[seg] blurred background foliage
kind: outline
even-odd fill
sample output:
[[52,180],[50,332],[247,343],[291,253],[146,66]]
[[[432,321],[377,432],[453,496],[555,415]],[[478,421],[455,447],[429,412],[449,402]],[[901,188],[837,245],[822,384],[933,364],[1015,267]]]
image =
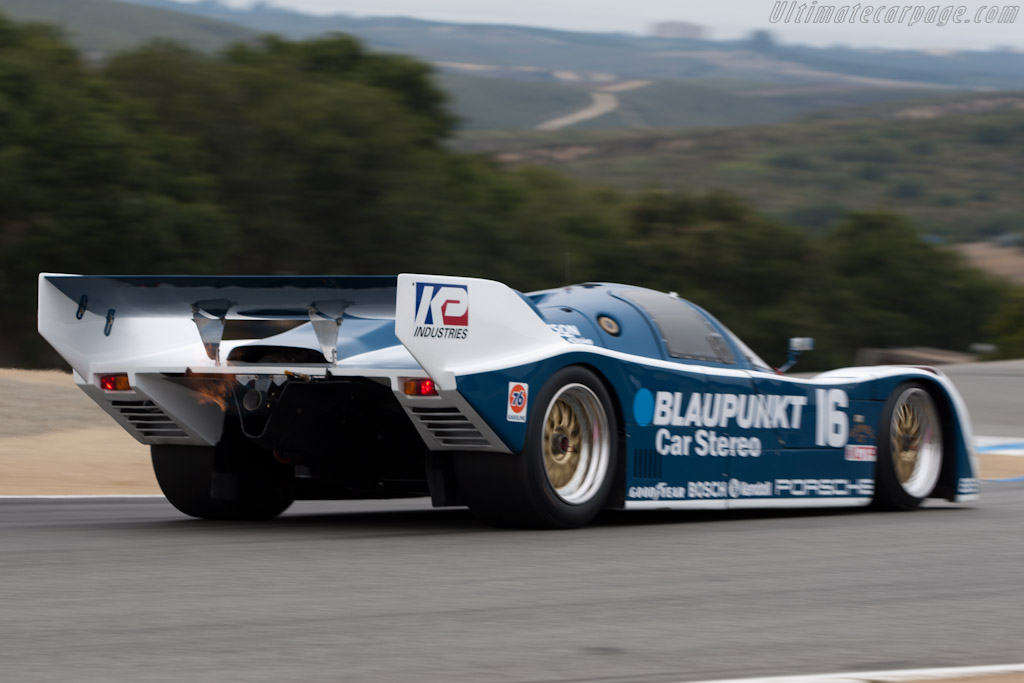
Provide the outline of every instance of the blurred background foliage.
[[[428,65],[407,57],[371,52],[353,38],[340,35],[296,41],[267,37],[208,55],[171,42],[153,42],[89,63],[54,28],[0,20],[0,302],[4,312],[0,343],[0,365],[52,365],[59,361],[35,333],[35,283],[38,272],[282,274],[436,272],[495,278],[525,291],[575,281],[620,281],[680,292],[719,317],[771,363],[781,364],[788,335],[816,336],[819,350],[802,362],[803,369],[851,363],[858,347],[920,345],[963,350],[976,341],[996,342],[1006,354],[1024,355],[1024,294],[963,264],[955,254],[922,241],[913,223],[897,214],[821,205],[829,227],[813,229],[760,213],[734,194],[705,188],[629,191],[573,179],[558,170],[527,165],[509,169],[482,155],[453,151],[447,143],[457,123]],[[819,160],[796,149],[765,158],[768,166],[812,173]],[[866,173],[886,160],[861,145],[843,152]],[[1000,131],[969,131],[984,145]],[[913,196],[908,183],[894,190]]]

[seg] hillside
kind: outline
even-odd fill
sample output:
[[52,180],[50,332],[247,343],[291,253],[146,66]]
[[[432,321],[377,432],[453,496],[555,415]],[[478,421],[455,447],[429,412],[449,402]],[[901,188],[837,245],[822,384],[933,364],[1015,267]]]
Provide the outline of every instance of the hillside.
[[632,189],[658,187],[696,190],[727,188],[775,217],[813,228],[823,227],[850,209],[883,208],[901,212],[916,220],[925,233],[961,242],[1023,231],[1024,198],[1019,191],[1019,180],[1024,170],[1024,93],[963,96],[850,110],[857,118],[811,118],[792,123],[687,131],[560,131],[556,133],[466,133],[454,144],[460,150],[493,155],[508,165],[538,164],[555,167],[581,179]]
[[[233,41],[251,39],[259,33],[275,33],[296,39],[338,31],[355,35],[378,50],[408,54],[433,62],[463,129],[530,129],[589,107],[593,97],[603,98],[605,115],[575,118],[569,126],[577,128],[675,128],[781,122],[814,112],[906,97],[908,93],[937,94],[965,84],[948,82],[947,73],[935,70],[934,57],[911,55],[892,63],[913,62],[915,69],[898,68],[891,75],[922,80],[885,79],[884,69],[871,62],[864,76],[850,66],[851,54],[824,54],[835,72],[812,68],[800,61],[816,53],[776,46],[759,51],[746,44],[657,39],[619,34],[580,33],[511,26],[473,26],[394,18],[354,18],[346,15],[314,16],[263,5],[242,9],[211,2],[183,3],[167,0],[0,0],[0,11],[16,18],[58,23],[84,52],[95,59],[155,38],[171,39],[203,51],[214,51]],[[608,94],[597,94],[642,77],[651,86]]]
[[[686,128],[774,123],[792,120],[807,114],[827,111],[833,116],[845,118],[847,107],[907,98],[906,92],[892,89],[837,85],[775,88],[754,88],[744,85],[701,80],[681,81],[654,81],[650,86],[618,93],[620,108],[604,116],[578,124],[577,128]],[[924,91],[936,95],[942,91]]]
[[[311,15],[265,4],[238,7],[213,0],[185,3],[174,0],[125,0],[133,3],[237,24],[262,33],[270,32],[297,39],[334,32],[352,34],[378,50],[407,54],[432,63],[438,69],[464,130],[533,128],[594,106],[600,115],[577,116],[563,126],[574,128],[684,128],[782,122],[817,113],[869,104],[971,90],[1024,89],[1024,55],[1008,52],[930,53],[906,50],[869,50],[837,47],[821,48],[777,44],[770,40],[719,41],[659,38],[615,33],[590,33],[507,25],[473,25],[395,17],[357,17],[345,14]],[[650,86],[607,94],[619,84],[645,80]]]
[[209,51],[218,49],[231,42],[251,39],[256,35],[253,31],[236,24],[186,13],[142,6],[115,0],[0,0],[0,13],[17,20],[45,22],[60,26],[77,47],[93,57],[99,57],[114,51],[121,50],[155,38],[171,38],[198,50]]
[[619,79],[679,80],[696,78],[767,84],[841,83],[863,87],[1024,89],[1024,54],[990,51],[943,53],[834,47],[823,48],[776,44],[771,41],[718,41],[658,38],[617,33],[589,33],[505,25],[474,25],[383,17],[354,17],[346,14],[312,15],[259,3],[246,7],[236,7],[211,0],[186,4],[172,0],[129,0],[138,4],[189,13],[239,24],[261,32],[272,32],[300,39],[336,30],[358,36],[375,48],[409,54],[430,61],[499,69],[488,75],[534,79],[561,71],[572,72],[584,81],[603,82]]
[[[812,363],[825,365],[846,363],[860,347],[935,346],[956,350],[990,339],[1005,353],[1024,353],[1010,288],[962,266],[956,257],[921,240],[917,227],[896,213],[852,213],[824,234],[770,219],[755,205],[721,193],[632,193],[576,182],[566,175],[541,168],[506,170],[487,158],[451,152],[452,119],[428,69],[406,56],[378,53],[345,35],[296,42],[260,41],[245,48],[205,56],[161,42],[98,64],[75,58],[73,49],[48,28],[5,22],[0,62],[0,107],[9,149],[0,168],[0,187],[5,187],[0,239],[0,302],[8,321],[0,335],[0,360],[41,364],[57,362],[36,333],[35,283],[39,272],[122,273],[126,262],[137,272],[199,274],[451,272],[490,277],[527,291],[571,279],[621,281],[681,292],[705,304],[755,347],[781,354],[794,321],[823,344]],[[946,172],[971,159],[967,151],[948,159],[945,142],[959,133],[932,130],[954,117],[912,122],[943,146],[920,145],[899,121],[834,121],[674,133],[634,132],[606,151],[621,153],[661,135],[658,152],[710,151],[677,184],[689,190],[713,179],[717,159],[809,173],[773,191],[819,201],[828,191],[814,186],[835,165],[873,161],[871,180],[884,160],[903,164],[904,149]],[[998,151],[996,162],[1010,161],[1005,177],[1017,178],[1019,155],[1007,157],[1022,130],[993,120],[971,125],[969,142]],[[967,173],[957,179],[974,201],[1019,202],[1013,183],[978,172],[989,187],[975,187]],[[559,144],[547,158],[571,166],[594,154],[594,146]],[[608,96],[650,88],[641,79],[604,87]],[[922,188],[896,186],[905,198],[921,197]],[[614,134],[591,134],[594,143],[616,142]],[[752,148],[764,158],[729,158]],[[1020,113],[1009,109],[981,114],[989,118]],[[529,145],[520,150],[519,162],[529,161]],[[742,181],[720,184],[746,192]]]

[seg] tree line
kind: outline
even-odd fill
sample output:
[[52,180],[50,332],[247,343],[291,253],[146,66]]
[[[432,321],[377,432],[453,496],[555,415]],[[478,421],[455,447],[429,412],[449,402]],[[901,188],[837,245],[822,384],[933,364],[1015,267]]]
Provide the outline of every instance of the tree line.
[[579,281],[618,281],[678,292],[716,314],[770,362],[781,363],[788,335],[816,336],[820,350],[803,362],[806,368],[848,363],[862,346],[928,345],[960,350],[977,341],[1006,341],[1006,353],[1024,354],[1024,341],[1015,322],[1024,317],[1024,296],[964,265],[952,254],[922,242],[914,225],[894,214],[852,213],[821,234],[770,220],[725,191],[693,196],[684,189],[630,193],[584,184],[541,168],[505,169],[487,158],[456,153],[445,147],[457,124],[428,65],[406,57],[372,52],[350,36],[336,35],[297,42],[270,36],[211,55],[160,41],[91,64],[53,27],[0,20],[0,304],[0,365],[49,366],[59,361],[35,332],[35,280],[39,271],[136,274],[382,273],[431,272],[496,278],[524,291]]

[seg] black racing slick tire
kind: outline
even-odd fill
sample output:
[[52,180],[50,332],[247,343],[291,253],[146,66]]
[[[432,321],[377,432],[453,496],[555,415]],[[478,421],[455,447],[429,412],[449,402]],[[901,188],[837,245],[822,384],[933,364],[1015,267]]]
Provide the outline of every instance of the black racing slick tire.
[[910,510],[919,507],[923,501],[933,493],[940,479],[944,457],[944,436],[946,431],[941,412],[932,394],[924,384],[908,381],[898,386],[888,398],[882,412],[879,430],[874,503],[877,508],[893,510]]
[[172,505],[184,514],[197,518],[217,520],[264,520],[276,517],[291,505],[294,499],[291,491],[292,477],[291,467],[278,462],[271,452],[255,447],[240,436],[229,434],[226,428],[225,438],[215,447],[168,445],[151,445],[151,455],[155,474],[162,491]]
[[607,503],[615,478],[619,446],[618,422],[609,391],[596,374],[585,367],[571,366],[556,372],[544,385],[531,402],[525,446],[520,454],[457,453],[454,462],[459,495],[475,514],[491,524],[507,527],[575,528],[588,524]]

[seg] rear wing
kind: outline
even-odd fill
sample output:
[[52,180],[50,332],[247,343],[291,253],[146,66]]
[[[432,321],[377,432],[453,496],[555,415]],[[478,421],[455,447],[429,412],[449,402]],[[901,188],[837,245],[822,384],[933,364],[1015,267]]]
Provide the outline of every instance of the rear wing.
[[410,274],[395,276],[92,276],[45,273],[39,275],[38,327],[41,334],[81,376],[117,368],[207,368],[221,364],[221,345],[227,320],[289,320],[311,322],[320,348],[329,363],[336,362],[340,326],[344,318],[395,320],[395,335],[422,367],[443,389],[454,390],[459,375],[532,362],[570,344],[545,323],[537,308],[520,293],[499,282],[484,279]]
[[397,277],[389,276],[92,276],[44,273],[39,276],[38,326],[41,334],[81,376],[87,376],[92,369],[111,363],[139,365],[207,366],[220,364],[220,346],[227,320],[291,320],[312,322],[320,347],[328,361],[335,362],[339,328],[343,317],[394,319]]
[[501,283],[484,279],[414,274],[403,274],[398,277],[396,309],[396,336],[441,389],[455,390],[457,376],[499,368],[528,364],[567,347],[569,343],[550,328],[534,305],[520,293]]

